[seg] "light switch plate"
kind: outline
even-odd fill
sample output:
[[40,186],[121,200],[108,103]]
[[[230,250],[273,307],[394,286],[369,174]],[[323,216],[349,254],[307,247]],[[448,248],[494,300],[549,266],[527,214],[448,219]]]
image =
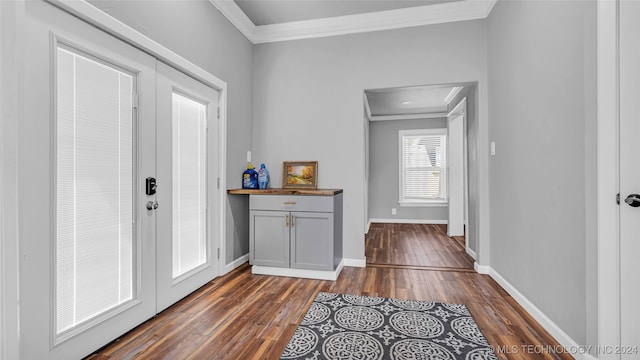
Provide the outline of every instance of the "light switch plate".
[[492,141],[490,144],[490,152],[491,156],[495,156],[496,154],[495,141]]
[[251,161],[251,151],[247,151],[247,163],[250,163]]

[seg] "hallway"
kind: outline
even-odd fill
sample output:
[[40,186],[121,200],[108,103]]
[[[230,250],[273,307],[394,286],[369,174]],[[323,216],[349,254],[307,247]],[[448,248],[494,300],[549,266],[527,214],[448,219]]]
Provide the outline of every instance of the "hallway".
[[464,250],[464,238],[460,237],[452,238],[446,235],[446,225],[434,224],[408,224],[372,223],[369,232],[365,237],[365,254],[368,266],[392,265],[400,267],[405,267],[435,270],[438,268],[461,271],[473,271],[474,260]]

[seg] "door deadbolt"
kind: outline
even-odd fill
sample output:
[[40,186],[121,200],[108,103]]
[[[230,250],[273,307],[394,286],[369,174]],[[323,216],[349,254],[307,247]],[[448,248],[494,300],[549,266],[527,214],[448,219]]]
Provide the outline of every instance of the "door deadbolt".
[[146,180],[146,195],[151,196],[151,195],[155,195],[156,193],[157,188],[156,179],[152,177],[147,177]]

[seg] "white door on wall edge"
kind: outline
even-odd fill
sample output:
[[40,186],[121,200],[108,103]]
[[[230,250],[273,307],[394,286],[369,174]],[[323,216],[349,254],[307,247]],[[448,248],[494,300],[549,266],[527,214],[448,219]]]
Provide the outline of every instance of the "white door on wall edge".
[[621,292],[620,297],[621,341],[615,355],[620,355],[622,359],[640,359],[640,286],[640,267],[638,263],[640,256],[640,165],[640,120],[638,115],[637,100],[640,96],[638,85],[640,81],[640,43],[638,39],[640,24],[637,20],[640,16],[640,2],[630,1],[619,1],[620,29],[620,167],[620,286]]
[[465,236],[464,223],[465,196],[464,183],[465,164],[464,145],[465,138],[464,134],[466,110],[466,99],[463,99],[452,111],[448,116],[447,121],[447,167],[448,216],[447,236]]
[[218,133],[218,106],[219,92],[163,63],[157,62],[157,115],[158,223],[158,259],[157,266],[158,312],[197,289],[218,275],[218,261],[217,237],[219,225],[217,221],[218,197],[217,185]]
[[18,4],[23,8],[19,40],[24,52],[19,139],[19,192],[21,257],[21,359],[71,359],[85,356],[154,315],[156,311],[156,285],[155,214],[143,206],[148,201],[155,201],[155,197],[144,194],[144,178],[155,176],[155,59],[45,2],[31,1]]

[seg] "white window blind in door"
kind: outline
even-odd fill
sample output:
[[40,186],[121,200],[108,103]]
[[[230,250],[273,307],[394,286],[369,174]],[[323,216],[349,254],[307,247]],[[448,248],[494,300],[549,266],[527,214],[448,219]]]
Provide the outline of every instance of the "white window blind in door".
[[173,222],[173,242],[172,246],[173,274],[174,279],[207,262],[207,223],[206,219],[207,211],[207,196],[206,192],[207,176],[206,162],[207,144],[207,118],[206,105],[174,92],[172,96],[172,132]]
[[399,131],[400,153],[400,203],[430,203],[445,202],[447,197],[446,190],[446,129],[428,129],[426,130],[403,130]]
[[134,169],[134,129],[132,95],[134,91],[135,78],[125,71],[70,48],[59,46],[57,50],[56,89],[57,106],[56,131],[56,254],[55,258],[56,330],[59,334],[131,300],[134,296]]

